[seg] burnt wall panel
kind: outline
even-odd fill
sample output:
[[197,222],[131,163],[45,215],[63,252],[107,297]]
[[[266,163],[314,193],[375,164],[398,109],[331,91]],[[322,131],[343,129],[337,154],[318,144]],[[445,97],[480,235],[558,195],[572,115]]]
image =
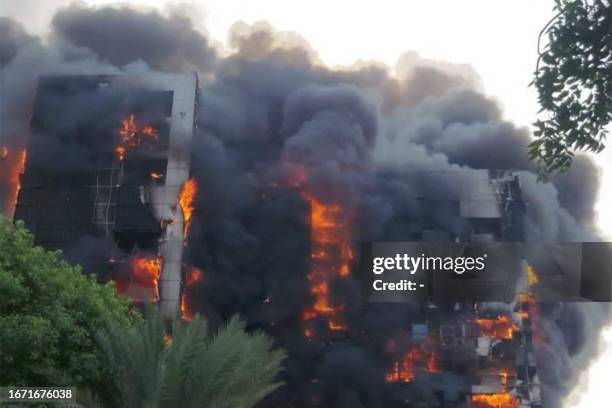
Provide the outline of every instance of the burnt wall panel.
[[[197,80],[179,75],[145,75],[44,76],[40,78],[34,103],[28,146],[27,162],[15,211],[15,219],[22,219],[34,234],[36,243],[51,249],[60,249],[78,256],[70,258],[85,265],[101,265],[101,262],[90,262],[84,258],[99,256],[96,252],[104,253],[105,259],[116,250],[123,251],[125,258],[137,250],[157,251],[162,230],[149,196],[151,186],[164,187],[167,178],[168,158],[175,119],[177,87],[186,84],[193,87],[194,96]],[[120,158],[117,149],[125,140],[125,135],[134,136],[134,132],[139,132],[137,143],[127,143],[125,155]],[[136,131],[126,129],[131,115]],[[144,131],[145,126],[154,129],[153,136]]]

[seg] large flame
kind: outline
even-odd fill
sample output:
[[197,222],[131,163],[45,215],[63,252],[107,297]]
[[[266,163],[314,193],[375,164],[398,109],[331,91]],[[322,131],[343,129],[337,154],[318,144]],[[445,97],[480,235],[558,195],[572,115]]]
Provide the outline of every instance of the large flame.
[[181,207],[183,215],[183,232],[184,240],[186,241],[191,224],[194,208],[194,204],[195,198],[197,191],[197,184],[194,178],[192,177],[184,183],[181,189],[179,196],[179,203]]
[[[497,375],[505,389],[505,392],[490,394],[475,394],[471,396],[471,406],[477,408],[517,408],[521,407],[519,399],[512,395],[508,390],[510,377],[515,377],[517,373],[515,369],[511,368],[493,370],[492,374]],[[529,288],[526,292],[520,294],[518,298],[520,305],[519,313],[522,318],[530,320],[534,337],[534,341],[537,341],[537,333],[535,325],[538,314],[537,303],[532,288],[538,284],[538,278],[533,268],[529,267],[527,272]],[[507,339],[512,338],[513,332],[518,326],[514,323],[506,316],[499,316],[495,319],[477,319],[475,323],[479,329],[482,335],[486,335],[490,337]],[[523,307],[527,304],[527,308]]]
[[156,129],[151,124],[146,124],[141,127],[137,127],[135,116],[132,114],[125,118],[121,121],[121,125],[119,130],[120,142],[115,151],[119,160],[124,160],[127,150],[140,146],[147,140],[153,140],[157,139],[159,135]]
[[183,319],[187,321],[191,321],[193,319],[194,313],[190,307],[189,296],[189,290],[199,282],[202,280],[202,274],[201,270],[195,267],[191,267],[184,280],[182,290],[180,306],[181,314]]
[[133,299],[136,300],[149,300],[155,302],[159,300],[159,289],[158,284],[161,271],[161,257],[157,256],[135,256],[130,260],[131,276],[131,281],[127,287],[121,284],[117,286],[119,291],[128,293],[132,292],[129,287],[140,289],[145,288],[148,293],[146,296],[140,296],[141,290],[132,293],[139,293],[139,299]]
[[[543,336],[542,332],[539,329],[539,316],[540,318],[539,308],[534,291],[531,289],[538,284],[538,278],[535,269],[529,265],[528,270],[529,291],[520,294],[518,298],[521,305],[521,315],[525,318],[529,318],[534,343],[541,343],[546,340]],[[528,306],[525,309],[524,305]]]
[[3,168],[6,168],[8,184],[8,190],[5,203],[0,203],[4,208],[5,214],[9,215],[13,214],[21,187],[20,178],[24,171],[27,158],[27,149],[15,150],[11,151],[7,146],[3,146],[0,150],[0,159],[2,160]]
[[511,339],[513,336],[513,332],[519,330],[518,326],[509,316],[501,315],[493,319],[487,319],[483,318],[474,320],[473,322],[478,331],[478,334],[481,336],[499,339]]
[[477,408],[520,408],[520,401],[509,393],[505,393],[493,394],[475,394],[471,396],[472,407]]
[[[303,313],[303,320],[307,321],[323,315],[327,321],[328,328],[333,331],[342,331],[347,329],[341,315],[344,306],[332,305],[329,292],[329,280],[337,276],[344,277],[348,275],[353,255],[351,249],[351,231],[349,218],[343,208],[337,205],[328,205],[311,196],[305,195],[310,205],[311,251],[310,255],[311,261],[311,268],[307,277],[310,285],[310,291],[314,299],[313,305]],[[307,337],[312,337],[315,330],[309,327],[304,332]]]
[[[186,245],[188,235],[192,220],[194,208],[194,202],[198,187],[196,180],[192,177],[184,183],[179,194],[178,200],[183,214],[183,241]],[[181,293],[180,309],[183,320],[191,321],[193,317],[194,313],[190,306],[189,297],[189,292],[192,287],[202,280],[202,271],[195,267],[191,267],[184,278]]]

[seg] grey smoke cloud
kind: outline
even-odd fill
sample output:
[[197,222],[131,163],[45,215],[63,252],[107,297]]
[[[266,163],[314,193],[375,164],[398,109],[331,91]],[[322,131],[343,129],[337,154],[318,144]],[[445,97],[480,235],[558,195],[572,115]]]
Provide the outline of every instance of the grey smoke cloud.
[[8,64],[15,56],[20,48],[32,41],[35,41],[35,37],[28,34],[23,26],[18,22],[6,17],[0,17],[0,66]]
[[54,32],[77,46],[85,47],[95,52],[101,60],[106,61],[118,66],[123,66],[141,60],[153,69],[167,71],[178,71],[185,72],[194,71],[205,72],[212,68],[216,57],[215,52],[210,46],[207,38],[194,28],[190,19],[186,16],[176,13],[164,17],[156,11],[140,12],[126,6],[118,8],[107,7],[91,8],[78,5],[73,5],[58,11],[51,22]]
[[[355,240],[409,240],[417,231],[413,221],[422,216],[416,198],[433,194],[447,201],[456,200],[462,188],[461,177],[448,179],[443,174],[471,175],[480,169],[520,169],[524,197],[528,205],[526,225],[529,240],[564,241],[595,240],[593,209],[600,179],[591,160],[581,156],[568,174],[555,177],[548,184],[538,183],[525,153],[529,132],[503,120],[500,107],[482,94],[477,76],[470,67],[425,60],[408,53],[400,62],[395,76],[385,65],[361,64],[343,71],[320,66],[314,50],[299,36],[280,33],[265,23],[236,25],[230,37],[234,53],[222,58],[214,51],[209,40],[180,14],[169,15],[126,8],[72,6],[58,10],[51,21],[52,36],[44,42],[10,19],[0,19],[0,38],[2,143],[25,147],[30,109],[38,75],[137,72],[149,70],[205,73],[198,109],[198,129],[193,150],[194,174],[200,187],[187,257],[206,272],[206,284],[199,288],[199,304],[214,321],[240,311],[247,317],[250,327],[263,327],[291,352],[284,375],[289,384],[289,400],[319,396],[327,407],[398,407],[407,399],[382,381],[390,361],[384,346],[390,335],[406,332],[405,324],[418,315],[418,305],[372,305],[360,311],[358,284],[345,280],[330,283],[331,301],[345,304],[345,318],[356,336],[329,349],[305,340],[300,329],[300,312],[311,302],[306,275],[309,263],[308,205],[297,191],[284,183],[298,171],[306,171],[305,186],[324,201],[341,203],[354,213]],[[593,345],[599,328],[609,315],[608,305],[562,304],[543,308],[542,329],[549,340],[539,352],[548,407],[556,408],[594,352]],[[469,227],[443,203],[434,213],[437,227],[461,237]],[[426,381],[408,397],[425,405],[435,403],[435,383]],[[464,350],[458,350],[451,366],[471,365],[474,357]],[[445,384],[450,393],[460,387],[456,379]]]

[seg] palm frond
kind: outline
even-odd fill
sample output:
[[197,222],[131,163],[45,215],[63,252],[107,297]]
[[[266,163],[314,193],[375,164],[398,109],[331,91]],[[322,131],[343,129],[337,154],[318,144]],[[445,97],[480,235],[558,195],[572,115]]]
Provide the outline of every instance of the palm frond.
[[104,365],[110,376],[109,380],[114,386],[117,395],[116,402],[120,401],[122,407],[140,407],[150,405],[145,401],[154,401],[158,399],[161,374],[163,370],[163,364],[165,347],[164,342],[165,330],[163,322],[153,306],[147,305],[145,312],[145,319],[134,327],[126,330],[113,324],[107,324],[99,333],[97,337],[98,344],[104,356]]
[[280,385],[275,382],[282,361],[285,357],[285,352],[278,350],[272,350],[272,342],[262,333],[257,333],[250,335],[246,332],[244,322],[237,317],[233,317],[225,327],[221,328],[208,344],[205,351],[194,363],[193,375],[190,380],[200,386],[197,393],[190,403],[189,407],[209,407],[230,408],[251,407],[265,395]]
[[109,406],[131,408],[174,408],[178,407],[209,408],[250,408],[270,392],[280,385],[276,380],[281,364],[285,357],[284,351],[274,350],[271,340],[263,333],[248,334],[245,330],[245,323],[237,317],[232,318],[212,336],[208,335],[207,321],[197,316],[190,324],[177,319],[172,323],[172,339],[165,342],[166,333],[163,319],[155,307],[148,305],[145,311],[145,319],[128,330],[108,323],[96,337],[103,355],[105,371],[116,392],[116,398]]
[[172,329],[172,342],[166,353],[163,377],[161,384],[160,406],[174,408],[178,406],[184,406],[186,398],[191,394],[186,388],[193,366],[193,362],[197,357],[204,350],[207,339],[207,331],[206,322],[199,319],[190,324],[178,319],[173,322]]

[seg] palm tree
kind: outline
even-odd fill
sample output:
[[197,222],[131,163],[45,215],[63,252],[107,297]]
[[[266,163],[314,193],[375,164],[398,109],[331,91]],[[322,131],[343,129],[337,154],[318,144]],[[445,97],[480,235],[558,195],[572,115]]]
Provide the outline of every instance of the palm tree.
[[214,335],[210,336],[205,319],[197,317],[188,323],[176,318],[172,325],[172,338],[167,337],[164,323],[157,309],[149,304],[145,311],[145,319],[128,329],[110,323],[99,333],[98,343],[102,351],[105,368],[113,395],[108,402],[112,407],[139,408],[250,408],[265,396],[280,385],[276,380],[285,352],[281,350],[273,350],[271,340],[261,332],[250,334],[246,332],[244,322],[235,316]]

